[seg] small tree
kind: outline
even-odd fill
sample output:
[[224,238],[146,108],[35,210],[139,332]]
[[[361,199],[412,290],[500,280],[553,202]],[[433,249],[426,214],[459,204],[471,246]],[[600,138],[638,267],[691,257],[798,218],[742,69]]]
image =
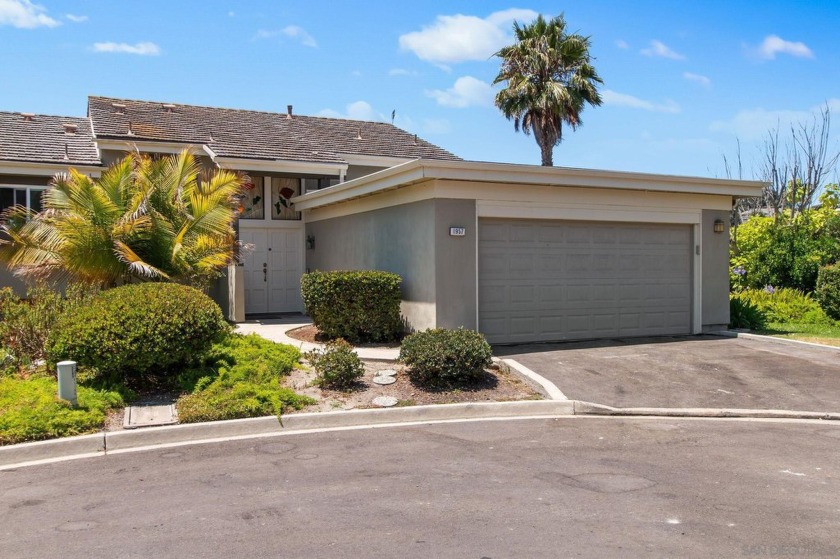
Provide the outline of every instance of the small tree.
[[45,196],[44,210],[34,215],[20,205],[7,210],[0,229],[8,240],[0,240],[0,260],[8,265],[16,275],[27,279],[44,280],[67,279],[108,288],[134,279],[180,282],[203,288],[238,256],[239,246],[233,227],[243,186],[243,177],[223,169],[202,176],[200,165],[187,150],[177,155],[155,159],[135,153],[129,155],[103,172],[101,178],[93,179],[74,170],[56,176]]
[[573,131],[582,124],[580,115],[586,104],[597,106],[603,103],[596,85],[604,83],[591,64],[590,39],[577,33],[569,34],[563,14],[547,21],[541,14],[533,23],[525,25],[514,22],[515,43],[500,50],[495,54],[502,59],[500,71],[493,83],[506,82],[507,86],[496,95],[495,104],[509,121],[513,118],[515,130],[529,135],[531,131],[541,151],[542,166],[553,166],[553,148],[562,141],[562,127],[565,122]]

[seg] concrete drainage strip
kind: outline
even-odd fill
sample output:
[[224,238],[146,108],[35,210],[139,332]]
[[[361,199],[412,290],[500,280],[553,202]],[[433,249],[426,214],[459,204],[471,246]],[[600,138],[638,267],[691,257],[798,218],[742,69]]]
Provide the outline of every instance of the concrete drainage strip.
[[493,360],[502,369],[520,377],[548,399],[502,402],[447,404],[390,408],[292,414],[279,418],[273,416],[191,424],[171,425],[101,433],[0,447],[0,471],[41,463],[145,450],[150,448],[215,442],[301,433],[309,431],[424,424],[448,421],[545,418],[577,416],[669,417],[840,420],[840,413],[827,413],[779,410],[682,408],[617,408],[569,399],[552,383],[513,360]]

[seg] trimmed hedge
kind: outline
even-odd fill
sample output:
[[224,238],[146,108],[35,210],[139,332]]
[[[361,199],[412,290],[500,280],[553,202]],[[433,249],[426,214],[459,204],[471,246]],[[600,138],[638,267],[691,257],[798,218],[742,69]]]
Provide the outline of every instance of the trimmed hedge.
[[822,267],[819,272],[814,295],[822,308],[830,318],[840,321],[840,264],[834,264],[834,265]]
[[148,376],[165,376],[195,362],[217,341],[231,330],[217,304],[208,297],[194,288],[173,283],[146,283],[122,286],[104,292],[90,301],[88,305],[63,316],[58,320],[48,338],[46,352],[48,360],[52,363],[65,359],[75,360],[81,365],[94,368],[101,375],[111,380],[120,380]]
[[301,292],[307,313],[321,332],[331,339],[342,338],[352,343],[375,342],[387,342],[397,340],[403,329],[400,314],[401,295],[400,290],[402,279],[398,274],[381,271],[334,271],[324,272],[316,271],[302,275]]
[[444,329],[432,329],[411,334],[403,340],[400,350],[399,359],[410,367],[409,375],[419,383],[435,387],[441,387],[469,384],[481,378],[485,368],[492,364],[492,350],[483,335],[475,331],[460,328],[456,330]]

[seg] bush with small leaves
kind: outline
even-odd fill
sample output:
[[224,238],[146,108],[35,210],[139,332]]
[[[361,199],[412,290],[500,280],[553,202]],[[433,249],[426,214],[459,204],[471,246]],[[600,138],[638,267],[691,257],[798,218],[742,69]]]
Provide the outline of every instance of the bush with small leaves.
[[151,377],[165,378],[196,362],[213,344],[229,333],[230,329],[217,304],[201,292],[188,286],[170,283],[144,283],[124,286],[105,291],[74,312],[65,314],[57,321],[48,338],[46,352],[48,360],[52,363],[65,359],[75,360],[81,365],[96,369],[100,375],[114,381],[135,380]]
[[374,342],[389,342],[397,339],[403,330],[400,314],[401,293],[400,288],[402,279],[399,275],[383,271],[364,270],[360,271],[317,271],[304,274],[301,280],[301,293],[307,312],[318,329],[331,339],[343,338],[353,343]]
[[492,350],[483,335],[474,331],[461,328],[455,330],[449,329],[432,329],[411,334],[403,340],[398,359],[409,366],[409,375],[420,384],[439,387],[470,384],[481,378],[485,368],[492,364]]
[[323,350],[316,349],[304,355],[318,374],[317,383],[324,388],[346,389],[352,387],[355,382],[364,375],[364,366],[350,344],[341,338],[327,344]]
[[834,320],[840,321],[840,262],[831,266],[826,266],[820,269],[814,294],[820,305],[827,315]]
[[80,285],[72,285],[67,288],[65,296],[55,290],[45,287],[36,287],[28,290],[26,298],[19,297],[9,288],[0,289],[0,344],[9,355],[9,360],[16,366],[28,365],[45,357],[45,346],[51,329],[61,315],[86,304],[99,290]]

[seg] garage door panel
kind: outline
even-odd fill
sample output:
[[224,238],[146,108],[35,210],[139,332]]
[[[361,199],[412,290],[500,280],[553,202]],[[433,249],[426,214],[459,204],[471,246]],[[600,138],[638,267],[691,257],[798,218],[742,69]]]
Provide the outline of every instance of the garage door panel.
[[524,220],[487,220],[479,222],[479,326],[491,342],[521,342],[640,335],[682,334],[690,332],[691,308],[691,227],[686,225],[626,224]]

